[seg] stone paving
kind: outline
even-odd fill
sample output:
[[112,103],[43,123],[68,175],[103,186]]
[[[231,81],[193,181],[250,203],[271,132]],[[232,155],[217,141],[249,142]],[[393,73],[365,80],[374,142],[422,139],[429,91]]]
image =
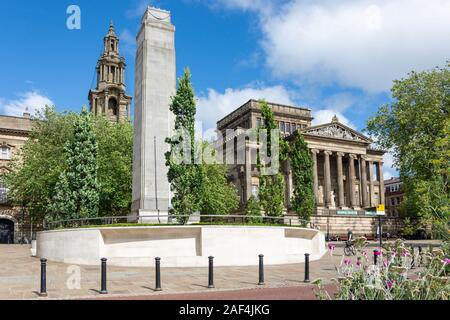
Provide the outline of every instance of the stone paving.
[[[40,259],[31,257],[29,245],[0,245],[0,299],[54,299],[99,298],[100,280],[100,260],[98,266],[76,266],[48,261],[47,269],[47,298],[40,298],[37,293],[40,285]],[[161,273],[163,292],[154,292],[155,280],[154,268],[142,268],[108,267],[108,286],[109,296],[123,297],[179,293],[189,293],[258,288],[258,267],[216,267],[214,271],[215,289],[207,289],[208,273],[208,268],[165,268],[162,260],[161,267]],[[288,265],[265,266],[265,288],[286,288],[300,286],[304,286],[304,264],[292,264]],[[334,257],[327,254],[319,261],[310,262],[310,280],[321,278],[326,283],[331,283],[331,278],[336,277],[335,266],[340,264],[342,257],[342,248],[337,248]],[[73,289],[74,270],[80,270],[80,287]],[[209,263],[205,260],[205,266]]]

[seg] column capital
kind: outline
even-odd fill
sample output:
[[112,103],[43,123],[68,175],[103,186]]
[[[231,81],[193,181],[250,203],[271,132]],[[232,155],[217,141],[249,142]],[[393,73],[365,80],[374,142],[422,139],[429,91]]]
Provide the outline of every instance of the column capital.
[[316,154],[320,153],[320,150],[316,149],[311,149],[311,153]]
[[361,159],[365,161],[369,160],[368,159],[367,155],[361,155]]
[[340,157],[344,157],[345,155],[345,153],[339,152],[337,152],[337,156]]
[[353,154],[348,154],[349,158],[353,159],[357,159],[357,155]]
[[331,151],[325,150],[324,153],[325,155],[329,156],[333,154],[333,152]]

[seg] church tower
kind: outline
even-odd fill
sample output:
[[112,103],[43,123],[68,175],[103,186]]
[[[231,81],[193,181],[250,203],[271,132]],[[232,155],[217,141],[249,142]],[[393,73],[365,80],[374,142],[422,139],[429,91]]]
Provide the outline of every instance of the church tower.
[[90,111],[96,115],[102,114],[108,119],[113,122],[118,122],[121,120],[130,120],[131,106],[131,102],[132,98],[126,94],[125,77],[125,67],[126,69],[125,59],[119,55],[119,39],[116,34],[114,26],[111,22],[108,33],[104,39],[104,47],[103,52],[97,64],[96,70],[97,80],[97,84],[95,89],[90,91],[88,97],[90,105]]

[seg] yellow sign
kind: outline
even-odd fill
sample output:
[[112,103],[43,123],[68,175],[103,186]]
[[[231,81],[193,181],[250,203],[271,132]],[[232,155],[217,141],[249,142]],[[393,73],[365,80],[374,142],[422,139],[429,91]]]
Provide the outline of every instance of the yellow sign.
[[380,204],[379,207],[378,205],[376,211],[379,212],[384,212],[385,210],[385,206],[384,204]]

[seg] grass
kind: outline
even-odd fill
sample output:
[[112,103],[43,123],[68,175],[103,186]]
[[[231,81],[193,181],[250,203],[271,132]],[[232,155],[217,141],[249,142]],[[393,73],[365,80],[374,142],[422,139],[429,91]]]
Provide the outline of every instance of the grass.
[[[96,225],[90,225],[74,227],[66,227],[69,228],[81,229],[98,228],[108,228],[123,227],[127,228],[140,227],[163,227],[184,226],[179,224],[148,224],[126,223],[116,223],[118,224]],[[278,224],[256,223],[237,223],[211,222],[213,223],[207,222],[200,223],[196,223],[187,225],[186,226],[245,226],[255,226],[278,227],[294,227],[301,228],[304,226],[298,225],[291,225],[293,226],[282,224]],[[66,229],[65,227],[60,229]]]

